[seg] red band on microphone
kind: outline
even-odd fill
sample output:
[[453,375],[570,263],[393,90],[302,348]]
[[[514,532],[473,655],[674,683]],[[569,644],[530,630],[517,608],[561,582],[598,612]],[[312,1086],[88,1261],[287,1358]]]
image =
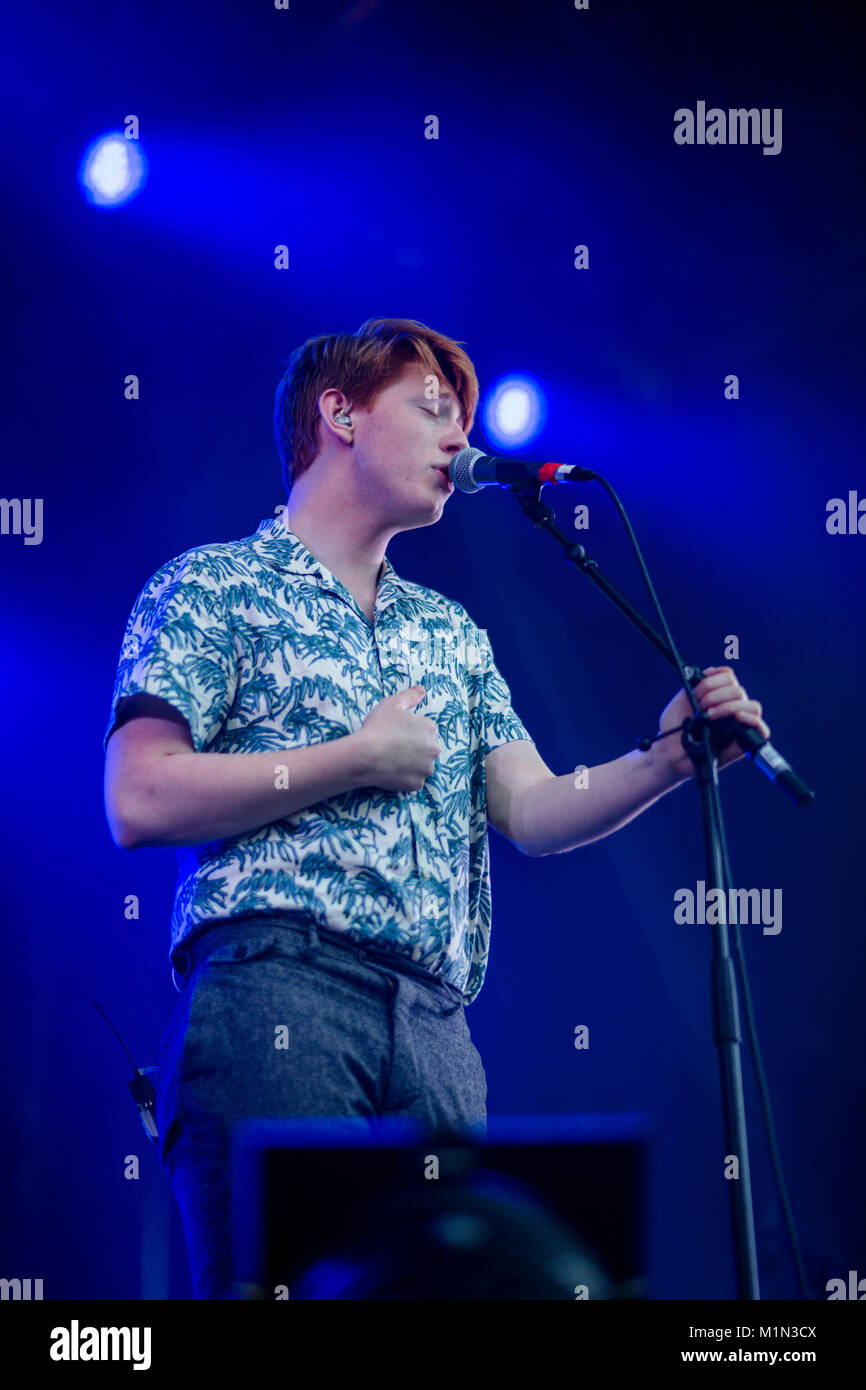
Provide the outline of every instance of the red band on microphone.
[[541,483],[549,483],[556,482],[555,472],[561,465],[557,462],[544,462],[538,471],[538,481]]

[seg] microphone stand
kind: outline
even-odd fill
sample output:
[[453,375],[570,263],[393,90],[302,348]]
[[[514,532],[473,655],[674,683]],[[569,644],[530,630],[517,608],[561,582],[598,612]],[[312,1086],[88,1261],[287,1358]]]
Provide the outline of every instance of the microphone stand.
[[[718,783],[718,771],[709,718],[698,711],[696,719],[686,721],[681,740],[694,765],[701,799],[707,883],[720,891],[715,901],[721,901],[718,923],[712,925],[713,953],[711,971],[714,1041],[718,1050],[727,1160],[738,1159],[738,1172],[729,1182],[738,1295],[741,1300],[760,1300],[755,1234],[741,1060],[741,1035],[737,985],[729,944],[727,912],[727,858]],[[573,542],[555,524],[553,511],[542,502],[539,485],[519,483],[508,487],[530,521],[537,529],[545,529],[562,545],[566,558],[588,577],[661,654],[679,670],[679,663],[669,642],[657,631],[603,573],[581,544]],[[690,687],[703,679],[700,667],[684,666],[683,671]],[[694,709],[698,708],[691,691],[687,689]],[[652,740],[638,743],[647,748]]]

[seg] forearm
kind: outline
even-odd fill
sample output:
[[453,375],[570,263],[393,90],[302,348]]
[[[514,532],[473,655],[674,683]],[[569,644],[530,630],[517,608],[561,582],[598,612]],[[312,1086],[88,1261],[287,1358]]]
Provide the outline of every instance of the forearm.
[[571,773],[543,780],[525,789],[518,802],[514,839],[524,853],[533,856],[564,852],[602,838],[623,826],[687,778],[677,778],[651,750],[646,753],[634,750],[613,761],[588,769],[585,786]]
[[191,846],[249,833],[327,798],[367,784],[369,771],[363,742],[357,733],[309,746],[263,753],[207,753],[188,751],[171,752],[152,758],[138,774],[123,817],[122,844],[125,848]]

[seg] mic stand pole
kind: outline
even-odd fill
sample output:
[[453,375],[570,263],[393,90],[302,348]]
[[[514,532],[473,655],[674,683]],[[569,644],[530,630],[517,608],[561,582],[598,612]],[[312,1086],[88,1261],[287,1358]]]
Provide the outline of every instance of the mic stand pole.
[[[707,883],[718,892],[715,901],[720,902],[719,921],[712,925],[713,954],[711,972],[714,1040],[718,1051],[726,1149],[725,1166],[735,1159],[735,1171],[728,1177],[738,1294],[740,1300],[760,1300],[756,1247],[741,1060],[741,1038],[737,985],[729,945],[723,821],[718,786],[718,771],[708,717],[702,715],[688,722],[681,739],[694,765],[701,799]],[[554,524],[554,512],[541,501],[540,488],[533,484],[509,487],[524,513],[537,529],[545,529],[563,546],[565,557],[586,575],[673,666],[677,664],[668,642],[609,580],[582,545],[574,542]],[[692,687],[702,679],[702,668],[685,666],[685,676]]]

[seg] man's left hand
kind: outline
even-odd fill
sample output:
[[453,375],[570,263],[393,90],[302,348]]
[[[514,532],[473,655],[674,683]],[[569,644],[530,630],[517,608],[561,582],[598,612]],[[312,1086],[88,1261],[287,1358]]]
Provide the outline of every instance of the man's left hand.
[[[732,716],[756,729],[764,740],[770,738],[770,729],[762,717],[762,707],[759,701],[750,699],[731,668],[723,666],[703,668],[703,679],[692,689],[700,708],[712,720]],[[694,766],[681,741],[681,732],[670,734],[653,745],[653,752],[665,760],[674,776],[681,779],[694,775]],[[659,733],[675,728],[687,718],[693,717],[692,706],[684,690],[680,690],[663,711],[659,723]],[[744,751],[733,738],[717,756],[717,765],[721,768],[745,756]]]

